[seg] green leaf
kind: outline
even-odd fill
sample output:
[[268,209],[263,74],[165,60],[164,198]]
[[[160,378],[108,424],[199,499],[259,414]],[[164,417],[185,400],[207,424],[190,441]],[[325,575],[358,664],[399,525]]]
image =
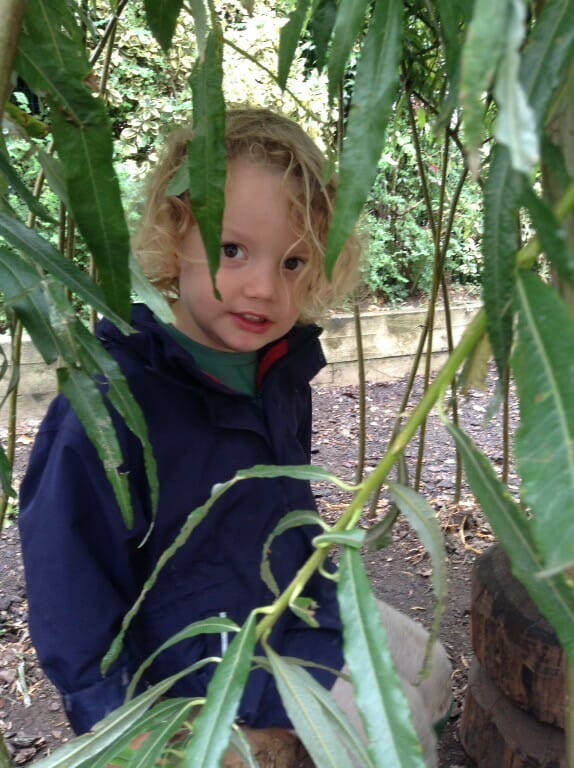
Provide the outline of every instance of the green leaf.
[[512,169],[530,175],[539,159],[539,140],[535,115],[529,104],[522,85],[519,79],[520,51],[526,32],[526,5],[523,0],[511,0],[509,9],[510,15],[508,31],[505,42],[505,50],[498,67],[494,91],[498,107],[498,113],[495,125],[495,135],[498,141],[509,149]]
[[2,492],[0,495],[4,497],[13,497],[17,494],[12,485],[12,466],[7,456],[1,443],[0,444],[0,487]]
[[326,274],[331,275],[339,253],[353,230],[377,173],[378,162],[384,145],[386,127],[390,116],[398,84],[398,70],[401,48],[402,0],[380,0],[376,4],[357,69],[347,133],[344,141],[340,169],[340,185],[336,202],[334,219],[329,233],[325,258]]
[[46,222],[55,223],[53,218],[45,207],[30,191],[24,182],[21,180],[19,175],[10,163],[6,154],[0,148],[0,171],[5,177],[10,186],[25,203],[33,214]]
[[75,221],[94,257],[103,291],[112,309],[123,318],[129,317],[130,291],[128,266],[129,248],[129,235],[124,215],[119,185],[112,163],[113,149],[111,131],[103,101],[95,97],[84,82],[91,69],[80,32],[70,6],[62,0],[30,0],[20,41],[17,65],[23,77],[36,92],[43,94],[50,105],[54,140],[64,171],[69,202]]
[[[489,332],[497,366],[502,377],[506,370],[512,342],[512,320],[510,312],[514,287],[513,277],[515,254],[518,249],[518,212],[522,191],[522,176],[512,170],[509,153],[506,148],[498,146],[495,151],[488,178],[485,196],[484,234],[483,241],[484,265],[483,285]],[[556,92],[574,55],[574,0],[546,0],[530,35],[522,57],[520,76],[528,102],[534,110],[538,127],[545,123],[549,107],[553,102]]]
[[265,478],[288,477],[305,481],[328,482],[350,492],[357,490],[359,486],[353,485],[341,480],[331,473],[319,467],[310,465],[285,465],[281,466],[273,465],[257,465],[245,470],[239,470],[234,477],[239,480],[254,478]]
[[193,737],[182,755],[182,768],[193,768],[200,765],[204,768],[219,768],[229,742],[231,729],[238,710],[242,694],[250,671],[256,640],[256,614],[251,614],[233,641],[208,686],[206,702],[194,723]]
[[362,33],[369,8],[371,4],[366,0],[342,0],[339,4],[332,34],[332,47],[329,57],[328,69],[329,89],[329,100],[333,100],[344,77],[346,66],[356,41]]
[[440,525],[435,512],[423,497],[407,486],[388,483],[395,503],[415,531],[430,556],[432,565],[432,582],[437,602],[433,617],[432,629],[430,634],[424,668],[429,659],[434,641],[438,639],[442,616],[446,607],[447,587],[447,556]]
[[299,737],[305,746],[315,764],[324,768],[352,768],[352,763],[340,739],[339,734],[325,714],[324,706],[314,693],[313,684],[318,685],[306,671],[297,665],[286,661],[269,648],[265,648],[280,696],[286,711]]
[[193,94],[194,138],[189,144],[188,157],[189,178],[193,179],[193,183],[188,189],[194,216],[197,221],[208,258],[210,270],[215,286],[215,276],[219,265],[227,164],[227,156],[225,138],[225,104],[222,91],[223,70],[222,65],[222,40],[219,30],[212,30],[209,35],[204,58],[197,61],[191,76],[191,82]]
[[574,519],[570,511],[574,508],[574,323],[570,317],[568,309],[556,292],[531,273],[519,275],[517,282],[518,338],[512,362],[520,401],[521,421],[516,438],[517,465],[523,480],[523,497],[533,510],[535,537],[546,569],[551,573],[563,570],[574,564]]
[[[82,367],[94,378],[104,376],[106,381],[107,389],[107,398],[116,410],[120,414],[129,430],[139,439],[142,446],[146,475],[150,488],[152,519],[152,525],[155,518],[159,494],[159,481],[153,449],[149,439],[147,423],[139,405],[133,396],[128,384],[117,363],[93,335],[89,332],[78,322],[75,326],[75,339]],[[124,511],[124,519],[128,522]]]
[[161,723],[151,725],[148,731],[148,736],[128,762],[125,768],[148,768],[156,765],[169,747],[170,740],[176,736],[188,719],[190,714],[197,705],[195,701],[190,700],[183,702],[179,701],[179,707],[171,717],[166,719]]
[[49,306],[42,287],[44,281],[38,271],[17,254],[6,249],[0,247],[0,280],[6,305],[13,310],[32,339],[36,348],[48,364],[53,363],[57,360],[59,352],[57,342],[51,323]]
[[208,29],[207,14],[204,2],[203,0],[190,0],[189,10],[190,10],[194,20],[195,31],[199,57],[203,58],[205,51],[208,34],[209,30]]
[[6,214],[0,212],[0,235],[16,249],[27,256],[32,263],[36,264],[51,274],[80,298],[110,320],[124,333],[131,333],[132,329],[106,302],[100,287],[96,284],[72,262],[65,258],[45,239],[16,219]]
[[295,510],[290,512],[283,517],[266,539],[262,552],[262,559],[260,569],[261,578],[273,594],[278,597],[280,593],[279,588],[270,568],[269,559],[269,554],[274,540],[286,531],[294,527],[299,527],[305,525],[318,525],[324,528],[328,527],[316,512]]
[[[462,53],[461,68],[460,98],[463,111],[466,144],[471,155],[476,154],[483,137],[483,121],[485,109],[484,94],[489,90],[499,63],[502,58],[510,21],[510,7],[513,0],[476,0],[474,4],[473,16],[468,28],[466,39]],[[476,171],[478,164],[476,160],[471,165]]]
[[181,9],[183,5],[183,0],[144,0],[144,5],[147,21],[151,31],[165,53],[169,51]]
[[165,323],[175,324],[175,320],[173,312],[170,305],[165,298],[150,282],[142,270],[133,252],[131,252],[129,263],[132,289],[145,303],[158,319]]
[[359,551],[346,547],[342,556],[339,574],[338,593],[344,629],[344,646],[345,658],[352,677],[358,707],[367,733],[370,755],[375,765],[411,768],[424,768],[425,764],[421,747],[412,724],[409,706],[393,663],[386,634],[380,620],[377,604],[367,577]]
[[568,244],[564,227],[558,220],[551,205],[537,195],[532,187],[525,186],[524,201],[529,212],[540,242],[541,248],[557,271],[564,282],[574,285],[574,254]]
[[333,30],[337,13],[337,4],[336,0],[319,0],[315,8],[311,13],[308,26],[309,32],[313,41],[315,58],[315,68],[320,72],[324,67],[327,57],[329,43]]
[[524,177],[511,169],[508,149],[497,145],[494,152],[485,189],[484,202],[484,224],[483,247],[484,262],[483,281],[483,296],[487,318],[488,330],[494,356],[501,380],[505,377],[512,343],[512,300],[514,285],[514,271],[519,242],[519,225],[518,210],[524,187]]
[[157,657],[163,652],[181,641],[186,640],[201,634],[223,634],[231,632],[236,632],[240,629],[235,622],[223,617],[211,617],[206,619],[192,623],[172,636],[149,656],[145,660],[136,671],[131,680],[126,695],[128,700],[132,697],[144,672],[149,668]]
[[298,0],[296,7],[289,15],[288,22],[280,29],[280,41],[278,61],[278,70],[277,81],[280,88],[284,91],[288,78],[292,62],[294,58],[298,43],[304,29],[310,4],[310,0]]
[[92,378],[83,371],[72,367],[58,369],[58,382],[60,391],[69,399],[89,438],[94,445],[105,469],[106,475],[111,484],[125,523],[129,529],[133,524],[133,516],[128,475],[118,472],[123,460],[121,451],[110,415]]
[[[175,734],[185,721],[194,707],[199,706],[192,700],[171,698],[157,704],[148,712],[143,715],[131,729],[104,751],[90,764],[89,768],[108,768],[112,761],[117,761],[124,765],[125,757],[125,752],[135,752],[130,746],[135,737],[148,732],[154,739],[158,731],[163,733],[164,740],[163,749],[167,744],[168,740]],[[132,757],[131,768],[138,764],[140,753],[139,749]],[[149,758],[149,753],[146,749],[146,757],[148,761],[142,765],[149,766],[154,764]],[[159,758],[162,750],[158,746]],[[149,748],[147,741],[143,746]],[[174,730],[170,733],[172,724]]]
[[37,768],[92,768],[95,759],[109,747],[119,742],[124,735],[129,735],[129,740],[140,732],[140,724],[150,706],[163,695],[182,677],[190,672],[187,668],[149,688],[135,699],[115,710],[94,726],[93,731],[76,738],[46,757],[36,762]]
[[248,768],[259,768],[259,764],[255,759],[249,742],[240,727],[234,726],[232,730],[229,746],[244,762]]
[[493,530],[510,557],[513,575],[524,584],[530,595],[556,631],[570,659],[574,661],[574,595],[566,579],[562,574],[546,579],[540,579],[542,565],[533,536],[532,525],[523,511],[513,499],[488,459],[460,429],[444,420],[455,440],[464,460],[466,474],[473,492],[490,522]]
[[366,541],[366,531],[356,528],[348,531],[329,532],[316,536],[313,540],[313,545],[318,548],[326,546],[338,545],[360,549]]

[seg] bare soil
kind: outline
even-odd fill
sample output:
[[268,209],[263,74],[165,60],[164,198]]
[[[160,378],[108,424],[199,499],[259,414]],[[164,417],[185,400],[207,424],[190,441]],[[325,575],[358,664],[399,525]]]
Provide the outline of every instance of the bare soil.
[[[458,502],[454,502],[456,458],[453,445],[437,416],[431,415],[426,432],[426,445],[421,475],[421,490],[436,512],[444,534],[448,557],[449,593],[441,634],[453,665],[454,711],[440,742],[440,768],[469,768],[475,764],[465,753],[458,739],[458,726],[464,701],[468,671],[472,654],[470,632],[470,582],[473,563],[494,541],[489,524],[464,485]],[[0,535],[0,728],[15,765],[27,765],[72,738],[59,697],[39,667],[28,635],[26,594],[16,525],[11,524]],[[393,544],[379,551],[364,551],[365,564],[377,595],[430,627],[434,604],[429,557],[406,521],[399,519],[393,530]],[[344,479],[354,481],[357,471],[359,398],[356,386],[340,388],[317,386],[315,390],[315,415],[313,461]],[[405,388],[403,380],[388,384],[370,384],[367,391],[365,472],[371,470],[385,453]],[[500,418],[486,423],[487,408],[492,391],[492,383],[489,391],[471,393],[461,405],[461,423],[493,461],[499,465],[502,460]],[[24,419],[20,422],[15,467],[15,486],[22,476],[38,424]],[[333,487],[322,485],[316,490],[319,507],[327,520],[335,520],[349,498]],[[406,450],[411,482],[415,475],[418,443],[416,439]],[[383,495],[373,518],[366,515],[365,526],[369,527],[386,513],[390,504]],[[423,386],[418,380],[412,402],[417,403]]]

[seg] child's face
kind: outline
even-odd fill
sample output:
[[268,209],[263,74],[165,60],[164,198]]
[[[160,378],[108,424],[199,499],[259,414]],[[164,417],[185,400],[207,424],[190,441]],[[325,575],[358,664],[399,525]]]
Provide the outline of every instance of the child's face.
[[281,337],[293,327],[300,313],[294,298],[295,282],[305,267],[308,256],[306,245],[300,242],[289,221],[289,201],[284,189],[282,175],[238,157],[229,163],[222,235],[221,261],[216,280],[222,301],[215,298],[202,239],[197,224],[192,225],[183,238],[180,249],[179,297],[173,306],[177,328],[194,340],[210,348],[231,352],[255,351]]

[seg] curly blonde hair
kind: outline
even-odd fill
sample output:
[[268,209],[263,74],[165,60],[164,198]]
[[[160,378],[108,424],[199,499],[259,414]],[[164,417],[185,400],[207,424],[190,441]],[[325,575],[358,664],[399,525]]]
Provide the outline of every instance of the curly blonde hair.
[[[296,233],[307,245],[309,252],[308,265],[297,282],[295,295],[300,312],[299,323],[311,323],[322,317],[328,308],[338,306],[343,299],[351,293],[358,283],[361,248],[357,237],[352,234],[340,254],[330,280],[326,276],[324,266],[325,250],[334,207],[337,185],[334,177],[324,181],[325,161],[322,153],[310,137],[291,119],[266,109],[254,108],[239,108],[228,111],[226,118],[226,146],[229,160],[243,158],[268,169],[282,172],[290,204],[291,223]],[[178,268],[178,247],[187,230],[195,221],[187,193],[177,196],[167,194],[169,183],[186,160],[188,143],[193,140],[193,128],[185,127],[174,130],[166,142],[162,158],[148,180],[146,201],[138,230],[133,239],[133,247],[143,270],[154,285],[171,301],[177,298]]]

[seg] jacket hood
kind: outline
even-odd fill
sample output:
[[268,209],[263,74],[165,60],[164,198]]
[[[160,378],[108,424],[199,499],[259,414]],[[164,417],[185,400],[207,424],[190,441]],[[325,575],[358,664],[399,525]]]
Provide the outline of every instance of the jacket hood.
[[[179,379],[184,375],[202,379],[203,384],[207,381],[216,387],[220,386],[198,368],[192,356],[183,348],[178,343],[156,318],[149,308],[143,304],[133,304],[132,309],[131,324],[135,332],[125,336],[115,325],[105,318],[98,323],[95,335],[114,358],[131,358],[164,375],[171,375]],[[259,350],[258,383],[260,388],[268,375],[275,375],[294,355],[297,359],[297,364],[294,370],[298,379],[308,382],[327,364],[319,340],[322,329],[315,325],[296,326],[285,336]]]

